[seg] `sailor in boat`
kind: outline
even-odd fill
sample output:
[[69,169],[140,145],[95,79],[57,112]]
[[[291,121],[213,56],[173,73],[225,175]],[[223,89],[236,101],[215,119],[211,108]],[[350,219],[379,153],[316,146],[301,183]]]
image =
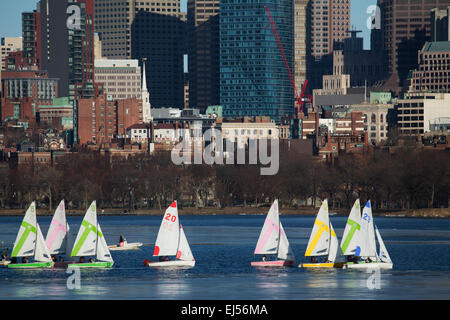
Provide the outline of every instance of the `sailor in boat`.
[[79,263],[84,263],[85,262],[85,258],[84,257],[80,257],[79,259]]
[[317,258],[315,256],[311,256],[310,261],[312,263],[317,263]]
[[89,261],[89,263],[94,263],[95,262],[93,258],[90,258]]
[[28,258],[27,257],[23,257],[22,259],[22,263],[26,264],[27,262],[28,264]]
[[267,261],[267,259],[266,255],[263,255],[262,260],[262,261],[266,262],[264,261]]
[[2,261],[8,260],[7,259],[9,255],[8,248],[5,248],[2,253],[2,256],[1,257]]
[[123,247],[125,245],[126,241],[126,240],[123,235],[120,235],[119,244],[120,247]]

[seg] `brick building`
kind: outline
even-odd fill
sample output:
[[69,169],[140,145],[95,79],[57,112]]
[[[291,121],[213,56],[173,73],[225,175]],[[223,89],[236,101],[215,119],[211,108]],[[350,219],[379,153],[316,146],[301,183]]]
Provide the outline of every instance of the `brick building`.
[[53,99],[57,97],[58,85],[58,79],[48,78],[47,72],[43,71],[21,70],[19,71],[3,71],[1,83],[2,88],[1,103],[1,120],[12,119],[34,120],[37,110],[37,105],[49,105],[53,103]]
[[138,123],[142,123],[142,100],[138,99],[128,99],[114,100],[107,97],[107,95],[101,95],[97,98],[85,99],[79,99],[77,103],[78,111],[78,132],[79,144],[93,143],[97,144],[102,143],[107,143],[111,142],[113,138],[125,138],[127,134],[127,128]]

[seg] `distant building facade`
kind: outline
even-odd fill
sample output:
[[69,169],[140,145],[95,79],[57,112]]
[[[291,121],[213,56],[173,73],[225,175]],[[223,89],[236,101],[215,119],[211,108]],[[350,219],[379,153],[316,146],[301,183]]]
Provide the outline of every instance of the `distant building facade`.
[[0,51],[1,65],[0,70],[5,70],[6,68],[6,58],[10,52],[21,51],[23,47],[23,44],[22,37],[5,37],[1,39]]
[[219,90],[220,88],[220,56],[219,52],[220,48],[219,37],[219,0],[212,0],[208,1],[202,0],[188,0],[187,5],[187,27],[189,40],[188,43],[188,49],[189,103],[191,107],[197,108],[204,112],[209,105],[214,105],[219,104],[220,100]]
[[390,0],[378,0],[377,4],[380,8],[381,18],[381,41],[383,49],[383,64],[385,67],[384,72],[387,76],[387,80],[384,86],[384,90],[394,92],[398,94],[401,92],[410,70],[417,68],[417,53],[430,38],[431,34],[430,14],[431,10],[436,8],[440,11],[450,5],[450,0],[418,0],[411,4],[404,1]]
[[[264,6],[270,9],[290,70],[294,70],[294,32],[293,2],[289,1],[278,2],[274,1],[241,3],[230,0],[223,0],[220,5],[220,42],[221,46],[220,61],[220,104],[223,108],[223,117],[262,116],[268,116],[278,123],[284,115],[294,114],[294,96],[293,89],[275,37],[270,26],[270,21]],[[247,12],[243,16],[242,12]]]
[[108,95],[114,100],[136,98],[141,98],[141,68],[137,60],[119,59],[121,60],[113,59],[103,59],[101,60],[95,59],[95,82],[103,84],[104,93]]
[[427,42],[419,53],[418,56],[418,68],[412,71],[409,78],[409,92],[445,92],[450,93],[450,76],[449,72],[450,68],[450,41],[444,41],[440,42]]
[[450,93],[407,93],[403,99],[399,99],[396,106],[398,114],[398,122],[401,134],[405,135],[422,136],[426,133],[434,130],[437,124],[439,124],[441,119],[445,119],[450,117]]

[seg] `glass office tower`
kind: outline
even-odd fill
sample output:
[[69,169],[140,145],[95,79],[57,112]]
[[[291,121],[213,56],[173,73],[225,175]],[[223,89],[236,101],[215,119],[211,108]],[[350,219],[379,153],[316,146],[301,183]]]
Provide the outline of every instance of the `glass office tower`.
[[293,13],[293,1],[289,0],[221,0],[220,5],[220,101],[223,108],[224,117],[257,116],[270,116],[275,122],[279,123],[281,117],[295,112],[294,105],[294,91],[291,85],[286,67],[276,41],[265,6],[270,9],[291,73],[293,73],[294,24]]

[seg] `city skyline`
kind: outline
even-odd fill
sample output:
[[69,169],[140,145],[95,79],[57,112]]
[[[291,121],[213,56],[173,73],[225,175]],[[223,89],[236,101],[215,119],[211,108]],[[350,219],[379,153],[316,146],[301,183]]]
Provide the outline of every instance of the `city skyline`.
[[[22,32],[21,19],[22,12],[32,11],[36,9],[37,0],[20,0],[15,2],[8,2],[4,4],[4,10],[2,10],[0,17],[0,38],[5,37],[20,37]],[[366,11],[369,6],[376,4],[377,0],[351,0],[351,23],[352,27],[362,31],[362,35],[364,39],[364,47],[368,50],[370,47],[370,30],[367,28],[366,23],[369,16]],[[187,12],[187,0],[181,0],[181,12]]]

